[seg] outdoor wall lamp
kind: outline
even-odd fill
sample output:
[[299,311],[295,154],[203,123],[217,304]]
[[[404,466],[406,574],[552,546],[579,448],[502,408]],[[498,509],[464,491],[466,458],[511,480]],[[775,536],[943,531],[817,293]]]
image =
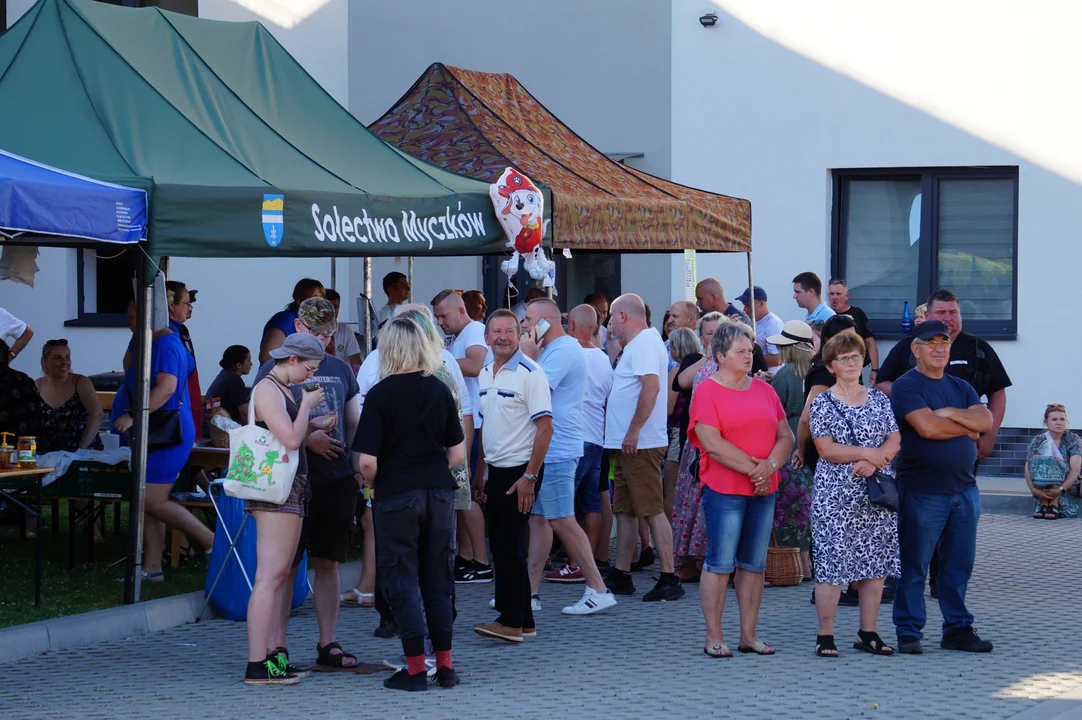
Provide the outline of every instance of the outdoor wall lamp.
[[706,28],[714,27],[718,20],[718,16],[716,12],[711,11],[700,16],[699,21],[702,26]]

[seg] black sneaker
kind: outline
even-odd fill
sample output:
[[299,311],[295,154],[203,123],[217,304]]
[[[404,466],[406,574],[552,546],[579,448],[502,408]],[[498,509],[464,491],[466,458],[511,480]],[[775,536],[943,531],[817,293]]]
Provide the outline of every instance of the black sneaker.
[[492,582],[494,574],[491,566],[482,564],[476,561],[469,561],[469,564],[463,573],[459,574],[456,568],[454,581],[458,584],[466,584],[485,583]]
[[910,636],[899,636],[898,639],[897,651],[903,654],[909,654],[918,655],[923,654],[923,650],[920,639]]
[[459,572],[465,572],[469,567],[471,561],[467,561],[459,555],[455,556],[454,570],[457,578]]
[[859,596],[857,591],[852,588],[848,588],[840,594],[838,606],[859,607]]
[[645,602],[663,602],[677,600],[685,596],[686,592],[679,580],[671,580],[663,577],[658,580],[654,588],[646,593],[642,599]]
[[978,653],[992,652],[994,646],[992,642],[981,639],[971,627],[967,627],[947,632],[942,639],[940,645],[942,649]]
[[451,688],[460,684],[460,678],[454,669],[449,667],[439,667],[436,673],[436,680],[441,688]]
[[632,595],[635,591],[635,587],[630,573],[613,567],[609,572],[605,579],[606,585],[615,595]]
[[407,669],[401,669],[393,674],[391,677],[384,680],[384,687],[389,689],[409,691],[413,692],[420,691],[426,691],[428,688],[426,673],[422,672],[415,675],[410,675]]
[[374,632],[373,635],[378,638],[385,639],[390,639],[396,637],[398,634],[398,629],[396,624],[394,621],[390,620],[381,619],[380,624]]
[[268,656],[269,659],[273,656],[279,668],[290,674],[296,675],[299,678],[304,678],[309,676],[309,671],[300,669],[290,662],[287,649],[283,647],[275,648],[274,654]]
[[645,568],[650,566],[656,562],[656,553],[652,547],[647,547],[640,555],[639,559],[631,564],[630,569],[633,572],[637,572],[641,571]]
[[611,569],[610,563],[606,561],[600,561],[595,559],[595,564],[599,572],[603,578],[607,576]]
[[290,685],[299,683],[300,678],[279,668],[276,656],[269,655],[263,662],[248,662],[245,674],[244,682],[248,684],[261,684]]

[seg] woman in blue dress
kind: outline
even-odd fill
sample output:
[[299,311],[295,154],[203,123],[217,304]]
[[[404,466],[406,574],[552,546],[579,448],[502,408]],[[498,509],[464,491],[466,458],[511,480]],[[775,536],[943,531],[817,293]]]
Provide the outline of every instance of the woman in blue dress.
[[[181,530],[202,547],[209,550],[213,546],[214,533],[184,507],[170,500],[169,495],[181,471],[186,465],[194,443],[195,426],[188,404],[188,378],[194,370],[194,359],[184,346],[178,334],[169,328],[154,332],[151,347],[151,383],[149,409],[151,413],[158,411],[177,411],[181,426],[181,439],[177,445],[148,452],[146,478],[143,577],[147,582],[163,582],[162,557],[165,545],[165,526],[169,525]],[[113,423],[118,432],[128,435],[133,424],[129,399],[135,396],[135,365],[127,369],[123,388],[117,394],[113,407]],[[129,328],[135,329],[135,305],[133,300],[128,307]]]

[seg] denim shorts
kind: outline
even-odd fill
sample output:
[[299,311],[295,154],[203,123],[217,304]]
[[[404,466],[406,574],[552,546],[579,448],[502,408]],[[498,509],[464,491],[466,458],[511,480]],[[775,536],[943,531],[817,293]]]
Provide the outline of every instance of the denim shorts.
[[575,496],[574,486],[575,480],[575,473],[578,462],[577,458],[568,461],[545,463],[543,479],[532,509],[532,515],[543,515],[548,521],[575,516],[574,500]]
[[702,569],[718,574],[730,574],[738,567],[751,572],[765,572],[767,552],[774,521],[775,493],[762,496],[746,496],[719,493],[704,486],[701,502],[705,517],[707,536],[706,558]]
[[577,513],[584,514],[601,513],[600,494],[600,482],[603,447],[585,441],[583,455],[578,462],[575,475],[575,503]]

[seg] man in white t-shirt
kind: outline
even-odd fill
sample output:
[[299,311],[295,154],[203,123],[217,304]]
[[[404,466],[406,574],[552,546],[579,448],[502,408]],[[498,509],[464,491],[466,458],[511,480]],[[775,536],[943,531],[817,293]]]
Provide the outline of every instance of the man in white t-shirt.
[[777,368],[781,365],[780,352],[777,346],[767,343],[765,339],[782,333],[784,323],[779,316],[771,312],[767,304],[767,294],[763,288],[755,285],[753,289],[746,289],[736,300],[743,304],[744,312],[755,319],[755,332],[756,342],[763,351],[766,363],[769,368]]
[[[349,364],[355,373],[361,367],[361,352],[355,333],[350,325],[338,322],[336,330],[327,349],[331,354]],[[337,323],[340,310],[341,296],[336,290],[327,288],[325,292],[325,297],[334,307],[335,317]]]
[[384,276],[382,286],[389,301],[377,312],[377,322],[380,327],[388,320],[393,317],[397,308],[407,302],[411,288],[407,277],[402,273],[394,271]]
[[[472,479],[477,464],[473,430],[481,424],[476,414],[480,407],[478,377],[491,354],[485,339],[485,324],[469,319],[462,297],[452,289],[444,289],[432,299],[432,313],[444,334],[454,338],[449,350],[458,363],[470,400],[469,404],[475,413],[474,427],[466,430],[466,453]],[[493,575],[484,538],[484,517],[479,505],[472,501],[470,510],[459,514],[459,554],[455,562],[455,578],[457,583],[492,582]]]
[[634,594],[630,568],[638,535],[638,518],[646,518],[653,538],[662,572],[658,584],[642,598],[645,602],[677,600],[686,593],[674,572],[672,527],[664,511],[662,466],[669,443],[667,428],[667,389],[662,381],[668,377],[668,354],[657,331],[648,327],[645,304],[638,295],[626,294],[614,300],[610,310],[609,332],[622,346],[622,354],[616,366],[607,404],[604,448],[615,451],[614,494],[613,511],[618,520],[617,561],[608,574],[607,585],[616,594]]
[[24,322],[15,317],[5,309],[0,306],[0,339],[9,343],[11,360],[15,359],[22,351],[33,337],[33,330]]
[[[587,303],[574,308],[568,315],[568,334],[578,342],[583,351],[586,369],[586,388],[582,409],[581,426],[583,445],[583,453],[576,470],[575,483],[575,505],[594,553],[595,563],[603,573],[609,570],[609,551],[612,516],[608,492],[607,476],[602,480],[606,402],[613,383],[613,369],[605,352],[594,344],[598,327],[598,314],[595,308]],[[565,573],[572,568],[566,566],[554,573]]]

